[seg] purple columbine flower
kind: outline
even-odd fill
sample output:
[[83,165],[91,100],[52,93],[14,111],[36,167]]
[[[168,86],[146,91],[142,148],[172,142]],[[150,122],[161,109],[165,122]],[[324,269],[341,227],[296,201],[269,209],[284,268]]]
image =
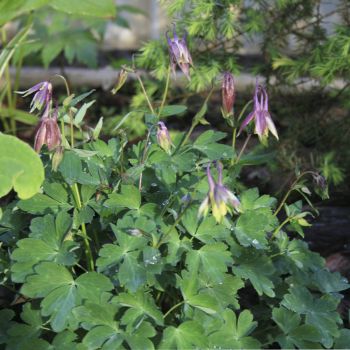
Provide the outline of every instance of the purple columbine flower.
[[229,72],[225,72],[224,75],[222,85],[222,108],[224,116],[225,118],[233,113],[233,107],[235,100],[235,92],[234,79],[233,75]]
[[157,139],[159,146],[163,149],[168,153],[170,153],[172,142],[167,128],[164,123],[165,122],[158,122]]
[[218,163],[217,167],[218,173],[218,180],[219,181],[215,182],[211,174],[210,169],[210,164],[207,165],[207,177],[209,186],[209,190],[207,195],[203,201],[199,209],[198,213],[199,217],[206,216],[209,210],[209,206],[211,205],[212,213],[216,221],[220,223],[228,212],[232,213],[231,206],[235,212],[240,212],[240,202],[236,196],[228,189],[223,185],[222,178],[222,164]]
[[170,63],[174,76],[176,72],[176,63],[188,79],[190,81],[189,66],[193,66],[192,58],[188,49],[186,41],[186,32],[182,39],[177,36],[176,31],[176,27],[174,24],[173,35],[173,40],[168,36],[168,32],[166,32],[166,37],[167,39],[170,58]]
[[51,106],[48,104],[40,121],[35,138],[34,149],[38,154],[45,143],[50,151],[56,149],[61,143],[61,135],[59,127],[57,121],[57,116],[58,112],[57,107],[51,117],[50,112]]
[[49,105],[52,97],[52,85],[49,81],[45,81],[37,84],[29,89],[25,91],[19,91],[16,93],[23,94],[23,98],[31,94],[35,93],[35,94],[30,105],[31,108],[30,113],[31,113],[37,109],[40,111],[43,107]]
[[253,111],[249,114],[243,122],[239,131],[238,136],[246,126],[254,119],[255,123],[255,128],[254,133],[258,135],[259,139],[261,140],[265,139],[268,135],[269,130],[274,136],[278,139],[277,131],[270,114],[268,110],[268,96],[266,90],[262,85],[258,84],[258,80],[257,78],[254,96],[254,107]]

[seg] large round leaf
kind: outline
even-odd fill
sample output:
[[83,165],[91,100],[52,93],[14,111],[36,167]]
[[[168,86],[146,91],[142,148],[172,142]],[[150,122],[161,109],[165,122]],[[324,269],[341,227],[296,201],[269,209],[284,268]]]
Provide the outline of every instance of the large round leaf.
[[30,146],[17,138],[13,136],[2,134],[0,132],[0,198],[8,193],[9,193],[12,188],[18,193],[19,198],[24,199],[28,199],[38,192],[44,179],[44,168],[39,156]]

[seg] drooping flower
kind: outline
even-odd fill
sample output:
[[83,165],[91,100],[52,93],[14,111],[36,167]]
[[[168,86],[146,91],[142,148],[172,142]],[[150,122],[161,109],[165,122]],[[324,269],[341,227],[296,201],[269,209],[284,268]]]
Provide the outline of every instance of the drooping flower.
[[50,114],[50,109],[52,108],[48,104],[41,118],[35,138],[34,147],[35,151],[39,153],[43,145],[46,144],[49,150],[53,150],[60,145],[61,141],[61,135],[59,127],[57,121],[57,107],[52,117]]
[[210,164],[208,164],[206,170],[209,187],[208,193],[201,205],[198,213],[199,217],[208,215],[209,207],[211,206],[212,213],[216,221],[220,223],[228,212],[232,214],[232,209],[237,212],[240,211],[240,202],[236,196],[227,188],[223,185],[222,178],[222,166],[219,162],[217,166],[218,174],[218,180],[219,181],[215,182],[211,174],[210,169]]
[[186,32],[182,39],[178,37],[176,31],[176,27],[174,24],[173,35],[173,40],[169,36],[167,31],[166,34],[170,58],[170,63],[174,76],[176,72],[176,63],[188,79],[190,81],[189,67],[193,65],[192,58],[187,46],[186,39]]
[[235,100],[235,92],[234,79],[233,75],[229,72],[225,72],[224,75],[222,85],[222,108],[224,116],[225,118],[233,113],[233,107]]
[[266,139],[269,131],[278,139],[278,134],[268,109],[268,96],[266,90],[262,85],[258,84],[258,80],[257,78],[254,96],[254,107],[252,112],[247,116],[243,122],[239,131],[239,135],[246,126],[254,119],[255,125],[254,133],[257,134],[260,140]]
[[327,181],[325,177],[319,173],[315,172],[312,175],[313,179],[315,192],[323,199],[328,199],[329,197]]
[[164,123],[165,122],[158,122],[157,139],[159,146],[163,149],[168,153],[170,153],[172,142],[167,128]]
[[43,107],[47,106],[50,102],[52,97],[52,85],[49,81],[45,81],[37,84],[25,91],[19,91],[16,93],[23,94],[23,98],[31,94],[35,93],[35,94],[30,105],[31,108],[30,113],[31,113],[37,109],[40,111]]

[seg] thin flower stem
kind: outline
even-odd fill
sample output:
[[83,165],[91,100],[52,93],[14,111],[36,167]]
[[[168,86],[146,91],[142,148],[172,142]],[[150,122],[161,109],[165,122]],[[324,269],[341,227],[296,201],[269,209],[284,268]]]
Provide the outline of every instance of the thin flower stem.
[[[70,120],[70,138],[71,148],[74,148],[74,130],[73,117],[71,109],[69,107],[68,112],[68,113]],[[54,75],[62,79],[65,85],[67,96],[68,98],[71,94],[71,92],[67,81],[65,77],[59,74],[56,74]]]
[[168,92],[170,79],[171,68],[169,64],[169,66],[167,72],[167,76],[165,88],[162,101],[160,107],[159,106],[158,118],[159,118],[164,107]]
[[189,130],[184,139],[180,145],[179,148],[180,148],[187,143],[192,133],[195,128],[199,123],[199,121],[193,121],[193,122]]
[[251,134],[248,134],[248,135],[237,158],[235,162],[236,165],[238,163],[240,159],[243,154],[243,153],[247,146],[251,137]]
[[[237,129],[235,126],[233,129],[232,143],[232,147],[233,153],[235,153],[236,143]],[[231,165],[234,165],[234,154],[231,160]]]
[[274,214],[274,216],[278,216],[277,215],[283,207],[289,196],[294,189],[295,186],[299,181],[302,177],[308,174],[314,174],[314,172],[312,171],[306,171],[302,173],[301,173],[292,184],[290,188],[285,195],[279,205]]
[[[24,55],[24,51],[22,46],[20,46],[19,49],[19,58],[18,63],[16,68],[16,72],[14,86],[14,91],[17,91],[19,88],[20,78],[23,62]],[[13,101],[13,105],[16,109],[17,101],[17,94],[14,94]]]
[[[84,243],[84,248],[88,270],[90,271],[94,271],[94,265],[92,253],[90,246],[86,228],[85,223],[81,224],[82,235]],[[72,186],[71,185],[72,192],[75,199],[76,204],[76,208],[77,208],[79,212],[82,208],[82,204],[80,195],[78,187],[76,183]]]
[[155,116],[155,112],[153,107],[151,103],[147,93],[145,89],[144,85],[140,76],[137,72],[136,75],[138,81],[139,81],[141,88],[148,104],[149,108],[153,115],[154,114]]
[[[195,117],[193,118],[192,124],[188,132],[183,140],[176,149],[175,148],[174,154],[184,145],[187,143],[192,133],[196,126],[200,123],[200,119]],[[209,92],[205,100],[201,109],[203,108],[205,104],[207,104],[213,92],[215,87],[213,86]],[[202,117],[204,118],[204,114]]]
[[182,301],[178,303],[172,307],[164,314],[163,319],[164,319],[174,310],[185,303],[185,301]]
[[[148,145],[151,133],[154,126],[152,126],[149,130],[146,139],[146,141],[141,160],[140,165],[144,165],[144,162],[145,164],[148,149]],[[139,180],[139,190],[141,193],[142,188],[142,184],[143,172],[141,172]]]
[[[11,131],[13,135],[16,135],[16,121],[14,118],[13,110],[14,110],[12,94],[12,88],[10,74],[9,67],[9,63],[6,63],[5,72],[6,87],[8,108],[10,121]],[[6,46],[7,38],[6,31],[5,27],[2,27],[2,43],[4,48]]]
[[[138,81],[139,81],[140,85],[141,88],[148,104],[151,113],[155,115],[155,112],[151,102],[145,89],[144,85],[140,76],[138,73],[135,73]],[[149,138],[150,140],[151,131],[153,127],[151,127],[148,132],[142,158],[140,164],[141,165],[143,165],[145,163],[147,154],[148,146]],[[139,188],[140,192],[142,190],[142,186],[143,172],[141,172],[139,180]]]
[[179,215],[173,224],[170,228],[159,240],[155,247],[157,249],[161,246],[165,239],[171,232],[176,226],[180,221],[182,217],[186,211],[189,207],[190,206],[189,203]]
[[253,101],[254,100],[249,100],[244,106],[241,111],[238,117],[237,121],[239,121],[242,117],[244,113],[248,107]]

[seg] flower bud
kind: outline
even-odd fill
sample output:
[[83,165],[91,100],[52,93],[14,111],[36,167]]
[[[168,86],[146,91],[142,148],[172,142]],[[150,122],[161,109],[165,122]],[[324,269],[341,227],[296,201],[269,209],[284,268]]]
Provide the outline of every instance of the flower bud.
[[163,122],[158,122],[157,140],[160,147],[168,153],[170,153],[172,142],[167,128]]
[[228,72],[225,72],[224,75],[222,86],[222,108],[224,116],[226,119],[229,115],[233,114],[233,108],[235,100],[235,92],[234,79],[232,74]]
[[315,192],[324,200],[329,198],[328,190],[328,186],[326,178],[322,175],[318,173],[314,173],[313,175],[314,187]]
[[126,81],[127,80],[128,72],[123,68],[122,68],[119,73],[117,80],[117,82],[115,86],[112,90],[112,94],[116,94],[122,87]]
[[57,147],[52,158],[52,170],[56,172],[58,168],[58,167],[61,162],[63,158],[63,154],[64,148],[62,146],[58,146],[60,147]]

